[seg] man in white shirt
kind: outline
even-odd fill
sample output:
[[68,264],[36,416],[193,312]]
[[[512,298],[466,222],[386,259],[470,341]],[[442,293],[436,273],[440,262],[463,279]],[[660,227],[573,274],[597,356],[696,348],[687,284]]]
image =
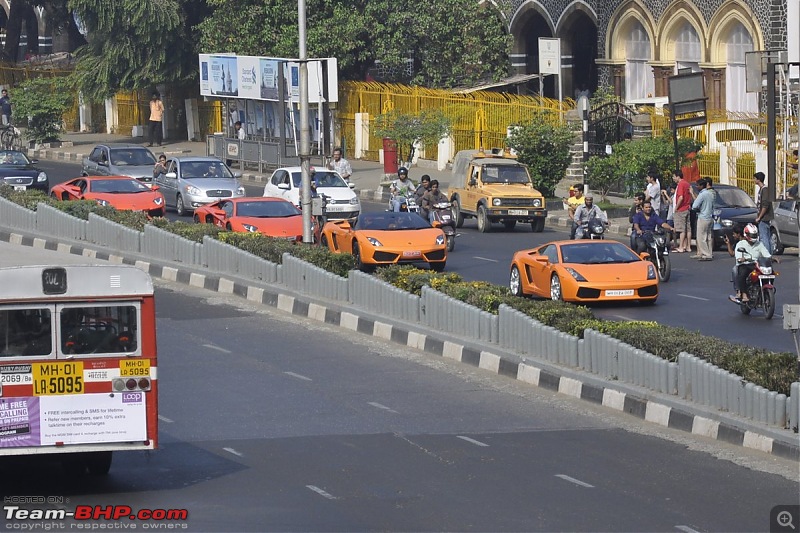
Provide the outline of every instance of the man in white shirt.
[[647,186],[645,192],[646,200],[650,200],[653,210],[657,214],[661,212],[661,188],[657,176],[653,171],[647,174]]
[[246,138],[246,133],[244,129],[241,121],[236,121],[234,124],[234,128],[236,135],[239,140],[245,140]]
[[342,157],[342,149],[338,147],[333,150],[333,158],[328,165],[329,170],[334,170],[344,179],[348,181],[352,174],[352,169],[349,161]]

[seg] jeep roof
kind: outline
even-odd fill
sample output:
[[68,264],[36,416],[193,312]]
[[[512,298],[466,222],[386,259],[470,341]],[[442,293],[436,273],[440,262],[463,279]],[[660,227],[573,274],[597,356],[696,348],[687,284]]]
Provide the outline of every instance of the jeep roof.
[[496,154],[486,153],[482,156],[477,155],[483,152],[480,150],[461,150],[455,156],[452,170],[453,178],[450,183],[450,188],[463,188],[468,178],[467,173],[470,165],[481,166],[514,166],[525,167],[525,165],[519,162],[514,155],[500,153]]

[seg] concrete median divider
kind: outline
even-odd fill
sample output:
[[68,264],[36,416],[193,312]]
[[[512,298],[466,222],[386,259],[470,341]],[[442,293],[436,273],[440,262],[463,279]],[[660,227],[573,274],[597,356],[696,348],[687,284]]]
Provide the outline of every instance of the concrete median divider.
[[144,229],[144,234],[142,240],[142,253],[151,258],[180,263],[190,266],[205,267],[206,263],[203,252],[204,248],[203,244],[186,239],[176,234],[148,224]]
[[249,279],[261,281],[268,283],[279,283],[279,265],[269,261],[243,250],[208,236],[204,236],[203,242],[204,255],[208,269],[217,272],[225,272],[233,274]]
[[407,322],[420,323],[420,297],[403,290],[363,272],[353,270],[348,276],[350,302],[354,305],[380,315],[397,319]]
[[50,236],[60,238],[79,241],[87,241],[87,233],[88,221],[79,219],[68,214],[47,204],[39,203],[37,207],[36,216],[36,228],[37,232]]
[[93,213],[89,213],[86,235],[88,241],[98,245],[119,251],[136,252],[141,252],[141,242],[143,233],[128,227],[109,220]]
[[281,279],[282,284],[295,291],[339,302],[349,302],[348,293],[348,284],[347,279],[332,273],[295,257],[288,253],[282,254]]

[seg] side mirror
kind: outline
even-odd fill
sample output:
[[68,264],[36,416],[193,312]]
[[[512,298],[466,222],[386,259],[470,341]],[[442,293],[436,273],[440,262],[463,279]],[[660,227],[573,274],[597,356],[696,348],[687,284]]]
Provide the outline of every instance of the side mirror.
[[148,184],[151,190],[156,191],[157,191],[161,188],[157,185],[153,184]]
[[545,256],[536,256],[534,259],[538,262],[543,264],[544,265],[550,264],[549,263],[549,258]]
[[337,225],[342,229],[347,230],[351,229],[351,225],[350,225],[349,221],[345,220],[341,221],[337,221],[336,224]]
[[644,260],[649,260],[650,256],[650,254],[646,252],[643,252],[639,254],[640,258]]
[[237,179],[242,178],[242,173],[240,172],[234,172],[233,175],[233,177]]
[[290,190],[290,184],[288,183],[279,183],[277,187],[282,190]]
[[351,182],[347,182],[350,189],[354,189],[355,188],[355,184]]
[[437,228],[438,228],[442,227],[442,223],[440,221],[436,220],[431,223],[432,227]]
[[68,185],[70,186],[65,186],[65,189],[69,192],[73,194],[79,194],[80,192],[80,187],[75,185]]
[[108,162],[106,161],[101,160],[97,162],[98,165],[103,166],[108,166]]
[[175,179],[177,178],[177,174],[174,172],[169,172],[165,174],[165,177],[171,179]]
[[39,160],[37,159],[31,159],[30,162],[31,164],[35,164],[39,163]]

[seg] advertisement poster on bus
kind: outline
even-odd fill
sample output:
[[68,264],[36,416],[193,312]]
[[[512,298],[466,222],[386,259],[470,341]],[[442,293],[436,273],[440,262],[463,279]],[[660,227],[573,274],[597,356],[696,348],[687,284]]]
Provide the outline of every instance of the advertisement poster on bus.
[[147,438],[146,424],[145,395],[141,390],[111,394],[86,394],[22,397],[0,400],[0,448],[31,446],[54,446],[58,443],[79,444],[142,441]]

